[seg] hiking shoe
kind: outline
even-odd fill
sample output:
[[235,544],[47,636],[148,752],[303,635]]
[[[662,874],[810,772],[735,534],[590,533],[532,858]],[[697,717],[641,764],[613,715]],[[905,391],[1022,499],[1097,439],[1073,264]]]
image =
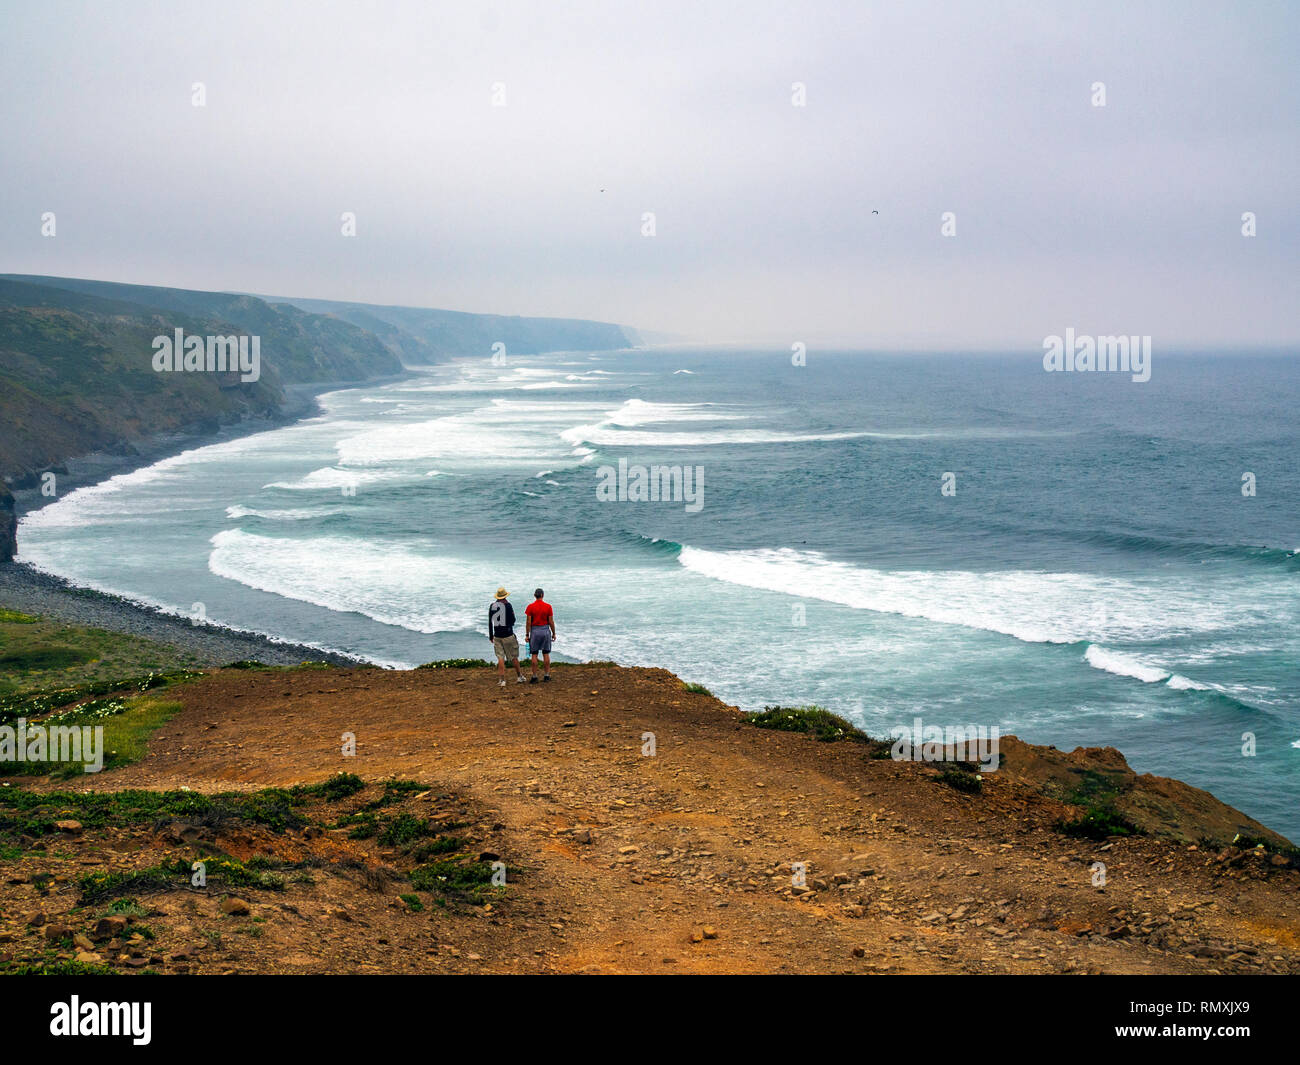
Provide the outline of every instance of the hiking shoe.
[[499,683],[500,688],[501,687],[506,687],[507,681],[503,678],[502,678]]
[[516,677],[516,683],[521,684],[526,682],[526,678],[521,674]]
[[547,674],[542,677],[542,681],[545,682],[549,682],[551,679],[550,675],[548,674]]
[[534,684],[538,683],[538,677],[534,675],[529,679],[529,683]]

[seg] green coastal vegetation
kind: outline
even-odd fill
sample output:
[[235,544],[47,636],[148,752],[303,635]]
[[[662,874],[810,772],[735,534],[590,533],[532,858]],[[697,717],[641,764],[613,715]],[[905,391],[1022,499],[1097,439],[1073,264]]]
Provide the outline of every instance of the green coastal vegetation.
[[334,380],[372,364],[375,372],[397,372],[400,366],[375,338],[342,323],[319,324],[291,308],[281,312],[264,304],[261,378],[247,383],[216,373],[158,373],[152,368],[153,339],[180,328],[190,335],[233,335],[251,330],[200,306],[188,312],[69,291],[57,287],[0,279],[0,418],[8,428],[0,439],[0,474],[14,487],[32,487],[45,472],[60,472],[69,459],[96,451],[129,454],[138,443],[155,434],[182,431],[215,432],[220,426],[282,413],[286,400],[284,384],[297,381]]
[[[0,957],[0,975],[89,975],[116,971],[106,964],[60,958],[57,952],[77,949],[77,937],[117,935],[143,944],[157,938],[146,919],[155,914],[157,897],[197,890],[221,897],[227,913],[248,917],[246,898],[282,896],[291,885],[314,884],[318,875],[344,877],[376,891],[395,889],[407,913],[490,909],[511,895],[511,889],[494,881],[496,854],[481,851],[462,821],[421,817],[397,806],[432,796],[436,803],[458,801],[456,794],[408,780],[365,781],[353,774],[339,773],[317,784],[208,795],[192,791],[33,791],[17,787],[0,788],[0,857],[10,860],[29,854],[62,861],[57,842],[70,837],[96,840],[126,831],[164,831],[169,842],[148,865],[73,873],[69,881],[76,900],[40,954],[23,958]],[[323,833],[353,825],[367,817],[377,823],[376,842],[387,849],[380,865],[361,858],[320,853],[308,844]],[[218,842],[224,832],[252,834],[258,841],[257,852],[243,858],[227,852]],[[261,937],[263,916],[233,925],[232,933]],[[48,894],[55,884],[51,874],[40,874],[31,880],[39,895]],[[512,882],[528,876],[527,868],[513,867]],[[203,882],[196,887],[194,876],[201,863]],[[212,931],[213,943],[220,944],[221,933]]]
[[[873,749],[873,756],[887,757],[890,745],[888,741],[874,739],[842,717],[816,705],[794,707],[768,706],[762,711],[749,714],[745,717],[749,723],[761,728],[807,734],[823,742],[833,742],[842,740],[871,745]],[[883,754],[878,753],[883,747]]]
[[[136,636],[61,623],[0,606],[0,726],[15,727],[19,721],[48,726],[103,726],[103,769],[126,765],[143,758],[151,734],[182,708],[180,701],[162,696],[159,691],[198,676],[192,659],[180,650]],[[85,772],[85,763],[5,760],[0,761],[0,777],[35,776],[75,777]]]
[[181,650],[137,636],[51,620],[0,607],[0,700],[17,694],[117,681],[123,678],[195,668],[196,660]]
[[[59,821],[75,819],[81,830],[150,828],[172,820],[179,829],[200,825],[208,836],[227,826],[254,826],[274,835],[351,827],[350,839],[375,839],[406,867],[405,875],[416,891],[480,905],[500,893],[490,889],[493,859],[480,852],[459,831],[468,827],[462,822],[421,818],[405,810],[388,811],[412,798],[428,794],[431,786],[403,779],[367,781],[351,773],[339,773],[319,783],[211,795],[188,790],[34,791],[12,786],[0,791],[0,847],[21,848],[23,843],[59,837]],[[286,875],[308,867],[260,856],[242,860],[206,849],[201,843],[194,846],[193,856],[123,873],[95,872],[79,876],[77,883],[81,904],[97,904],[159,890],[180,890],[188,880],[193,859],[205,862],[207,879],[220,887],[284,890]],[[374,824],[377,831],[355,831],[361,824]]]

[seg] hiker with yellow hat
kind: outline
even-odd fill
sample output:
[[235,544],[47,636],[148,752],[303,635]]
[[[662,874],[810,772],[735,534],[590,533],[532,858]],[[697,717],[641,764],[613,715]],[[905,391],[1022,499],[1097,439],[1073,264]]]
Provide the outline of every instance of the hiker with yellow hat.
[[517,683],[525,683],[525,677],[520,669],[518,639],[514,633],[515,615],[513,608],[508,599],[508,591],[503,587],[499,587],[488,609],[488,635],[492,642],[497,658],[497,667],[500,687],[506,687],[505,667],[506,659],[510,659],[515,670]]

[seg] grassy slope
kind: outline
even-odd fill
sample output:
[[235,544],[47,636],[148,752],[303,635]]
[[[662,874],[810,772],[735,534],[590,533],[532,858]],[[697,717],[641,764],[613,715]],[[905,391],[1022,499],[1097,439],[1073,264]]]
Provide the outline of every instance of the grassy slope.
[[176,649],[137,637],[36,618],[0,607],[0,697],[49,688],[56,688],[164,671],[194,668],[194,660]]
[[112,450],[157,432],[193,427],[210,428],[247,417],[275,414],[284,395],[274,369],[266,365],[261,380],[226,389],[213,373],[156,373],[151,365],[153,337],[179,326],[188,333],[233,332],[213,320],[186,316],[165,317],[146,308],[0,281],[0,421],[7,427],[0,439],[0,472],[19,483],[74,456],[96,450]]
[[263,359],[273,365],[286,383],[349,381],[398,373],[402,367],[400,361],[372,333],[339,319],[307,312],[285,303],[272,304],[252,296],[74,279],[30,276],[13,282],[94,301],[143,310],[180,325],[185,319],[211,321],[219,333],[239,332],[260,336]]
[[[22,700],[37,694],[62,690],[83,691],[80,697],[66,704],[61,696],[51,699],[59,724],[104,726],[105,767],[111,768],[129,764],[145,756],[149,736],[182,708],[179,702],[159,696],[155,691],[142,695],[140,678],[159,673],[183,671],[194,664],[186,655],[172,648],[140,638],[79,626],[69,626],[0,607],[0,723],[12,724],[10,710],[35,719]],[[81,765],[11,763],[0,763],[0,776],[56,774],[61,777],[81,775]]]
[[[0,422],[7,428],[0,440],[0,474],[21,485],[74,456],[100,450],[116,450],[156,433],[183,430],[214,431],[218,425],[280,413],[284,398],[282,383],[343,382],[399,372],[402,365],[378,338],[349,323],[248,297],[110,285],[86,291],[0,279]],[[254,383],[207,373],[157,373],[152,369],[153,338],[180,328],[190,335],[259,335],[262,377]]]

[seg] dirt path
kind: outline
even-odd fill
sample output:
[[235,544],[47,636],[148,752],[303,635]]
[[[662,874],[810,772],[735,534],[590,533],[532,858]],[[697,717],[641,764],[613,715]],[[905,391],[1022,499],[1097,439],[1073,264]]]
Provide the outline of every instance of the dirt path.
[[[509,870],[510,897],[487,912],[408,914],[389,890],[290,884],[283,897],[249,896],[266,932],[204,962],[181,957],[182,971],[946,972],[1300,972],[1300,871],[1263,862],[1217,861],[1214,851],[1146,837],[1106,843],[1070,839],[1051,827],[1064,808],[1007,777],[990,774],[980,794],[956,792],[926,766],[873,759],[865,746],[755,728],[710,697],[690,693],[662,669],[558,668],[553,684],[499,687],[488,671],[301,670],[281,673],[225,671],[171,692],[187,707],[155,735],[146,761],[95,779],[95,788],[238,790],[321,781],[344,770],[370,781],[395,776],[454,791]],[[221,916],[214,900],[187,897],[163,903],[160,919],[173,947]],[[1106,863],[1107,886],[1093,887],[1095,861]],[[347,731],[356,735],[356,757],[340,753]],[[806,887],[792,881],[793,863],[806,867]]]

